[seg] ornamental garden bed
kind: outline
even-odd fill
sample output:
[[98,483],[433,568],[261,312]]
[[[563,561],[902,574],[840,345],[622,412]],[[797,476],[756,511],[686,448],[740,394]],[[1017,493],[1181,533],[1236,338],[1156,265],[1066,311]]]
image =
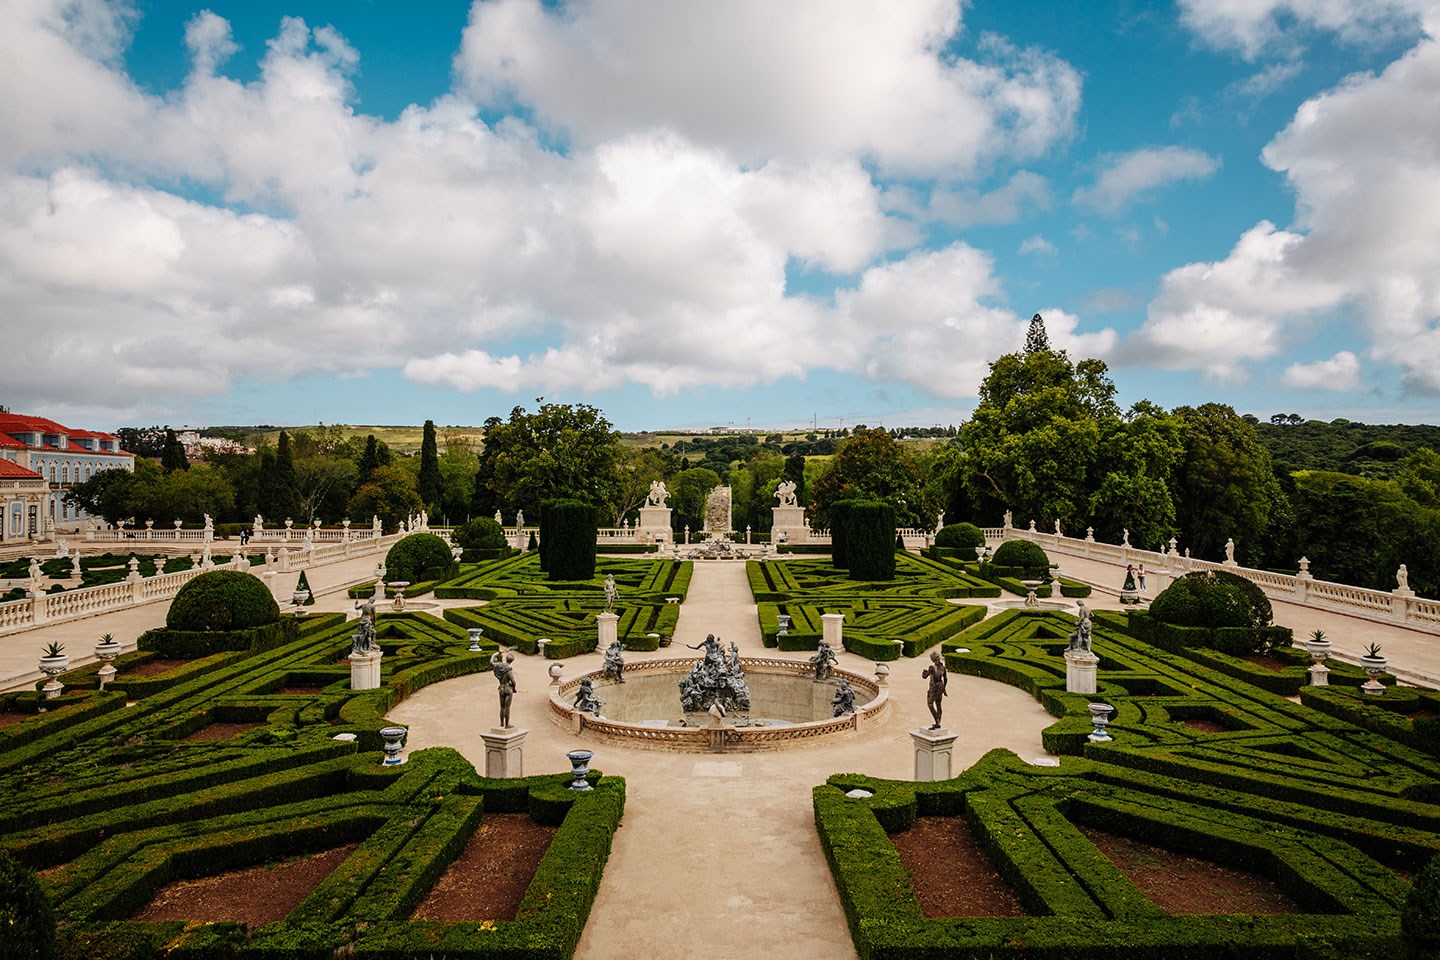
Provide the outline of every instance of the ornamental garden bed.
[[176,881],[167,885],[143,908],[129,919],[138,921],[165,921],[170,920],[209,923],[233,922],[259,926],[281,920],[304,900],[357,848],[359,844],[348,844],[333,849],[288,859],[279,863],[244,868],[208,877]]
[[450,865],[412,915],[411,919],[451,922],[512,920],[555,833],[555,827],[537,823],[526,813],[487,814],[460,854]]
[[909,876],[922,912],[926,918],[957,917],[1024,916],[1028,913],[975,838],[963,817],[918,817],[910,829],[893,835],[891,839]]

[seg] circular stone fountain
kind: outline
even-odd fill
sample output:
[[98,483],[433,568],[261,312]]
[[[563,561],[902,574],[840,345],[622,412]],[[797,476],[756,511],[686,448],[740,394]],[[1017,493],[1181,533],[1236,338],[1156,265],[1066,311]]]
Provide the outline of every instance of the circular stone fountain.
[[[645,660],[625,665],[623,684],[604,678],[603,670],[582,674],[550,688],[551,718],[574,733],[590,733],[608,742],[679,751],[701,752],[766,750],[851,734],[883,718],[889,706],[886,690],[869,677],[834,668],[827,680],[814,680],[814,668],[804,661],[763,658],[741,658],[752,705],[746,714],[731,713],[722,719],[686,720],[679,691],[680,681],[690,676],[695,658]],[[582,680],[589,680],[596,694],[605,701],[600,717],[577,711],[572,704]],[[856,712],[833,717],[832,700],[842,677],[855,692]]]

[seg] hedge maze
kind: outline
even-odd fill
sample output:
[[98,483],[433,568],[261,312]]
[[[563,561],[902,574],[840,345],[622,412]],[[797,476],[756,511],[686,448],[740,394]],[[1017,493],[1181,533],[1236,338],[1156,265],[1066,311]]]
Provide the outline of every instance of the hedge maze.
[[[1061,614],[1012,611],[977,625],[944,644],[949,669],[1027,688],[1058,720],[1044,732],[1046,747],[1065,756],[1059,768],[1035,768],[1006,751],[995,751],[953,781],[909,783],[838,774],[813,792],[817,823],[861,958],[1052,956],[1154,958],[1407,956],[1400,920],[1413,876],[1440,848],[1440,760],[1352,722],[1337,708],[1327,713],[1249,681],[1268,673],[1271,685],[1297,689],[1305,681],[1299,656],[1279,672],[1208,649],[1162,649],[1132,637],[1123,614],[1096,613],[1093,650],[1101,658],[1099,694],[1066,694],[1063,652],[1074,619]],[[1279,915],[1169,915],[1160,910],[1081,830],[1089,827],[1266,876],[1305,911]],[[960,817],[1031,917],[928,919],[921,914],[911,882],[886,834],[909,829],[916,816]],[[1374,711],[1349,691],[1364,675],[1336,664],[1327,703]],[[1110,743],[1089,742],[1091,701],[1113,705]],[[858,786],[876,792],[870,799],[849,799],[844,792]]]
[[[894,660],[902,655],[914,657],[984,617],[984,607],[947,603],[948,598],[999,597],[1000,589],[961,570],[921,557],[896,553],[896,578],[889,581],[858,581],[849,579],[848,572],[820,559],[747,562],[747,576],[757,604],[764,644],[786,650],[815,650],[822,635],[822,613],[844,613],[844,643],[847,650],[873,660]],[[791,616],[792,624],[786,636],[778,636],[780,614]]]
[[[464,629],[424,615],[382,614],[376,624],[384,656],[380,689],[352,693],[347,662],[353,626],[336,613],[301,617],[298,639],[272,649],[223,651],[141,677],[154,651],[117,660],[119,675],[105,692],[94,691],[94,667],[66,675],[67,693],[47,712],[0,728],[0,847],[40,873],[59,920],[62,957],[297,957],[366,956],[569,957],[579,939],[623,808],[624,782],[593,775],[596,791],[580,795],[566,789],[568,774],[493,781],[478,776],[470,762],[448,748],[417,751],[401,766],[381,767],[378,730],[391,706],[428,683],[486,670],[494,644],[470,654]],[[536,821],[559,826],[514,920],[452,924],[410,921],[411,913],[462,849],[485,814],[526,811]],[[254,928],[232,923],[143,922],[128,920],[169,882],[345,846],[359,844],[283,921]],[[7,695],[8,707],[35,709],[34,693]],[[216,724],[231,724],[224,739],[196,739]]]
[[598,558],[595,578],[582,581],[547,581],[533,552],[519,557],[488,562],[463,570],[459,577],[435,588],[435,597],[489,600],[485,606],[445,610],[446,619],[460,627],[482,627],[486,639],[530,653],[539,653],[538,638],[550,638],[543,652],[548,659],[560,659],[595,650],[597,643],[596,614],[604,612],[604,577],[614,575],[619,594],[615,607],[618,636],[632,650],[653,650],[674,632],[680,606],[688,590],[694,564],[690,561]]

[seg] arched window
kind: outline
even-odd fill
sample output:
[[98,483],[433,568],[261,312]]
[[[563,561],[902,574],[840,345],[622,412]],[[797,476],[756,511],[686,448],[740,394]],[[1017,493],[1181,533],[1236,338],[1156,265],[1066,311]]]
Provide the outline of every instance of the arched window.
[[69,484],[70,480],[70,465],[67,461],[62,467],[62,483]]
[[49,466],[49,478],[51,483],[57,482],[58,472],[58,466],[56,461],[52,460]]
[[92,476],[92,464],[86,462],[85,467],[85,479],[88,481]]

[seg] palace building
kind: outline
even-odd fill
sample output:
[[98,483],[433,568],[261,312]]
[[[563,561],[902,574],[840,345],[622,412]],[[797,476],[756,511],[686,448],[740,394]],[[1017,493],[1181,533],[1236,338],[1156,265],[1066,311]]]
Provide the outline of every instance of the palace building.
[[118,437],[108,433],[68,428],[47,418],[0,412],[0,518],[0,543],[53,538],[57,532],[77,531],[88,517],[82,510],[64,502],[63,494],[72,485],[89,479],[97,472],[110,469],[134,470],[134,455],[121,449]]

